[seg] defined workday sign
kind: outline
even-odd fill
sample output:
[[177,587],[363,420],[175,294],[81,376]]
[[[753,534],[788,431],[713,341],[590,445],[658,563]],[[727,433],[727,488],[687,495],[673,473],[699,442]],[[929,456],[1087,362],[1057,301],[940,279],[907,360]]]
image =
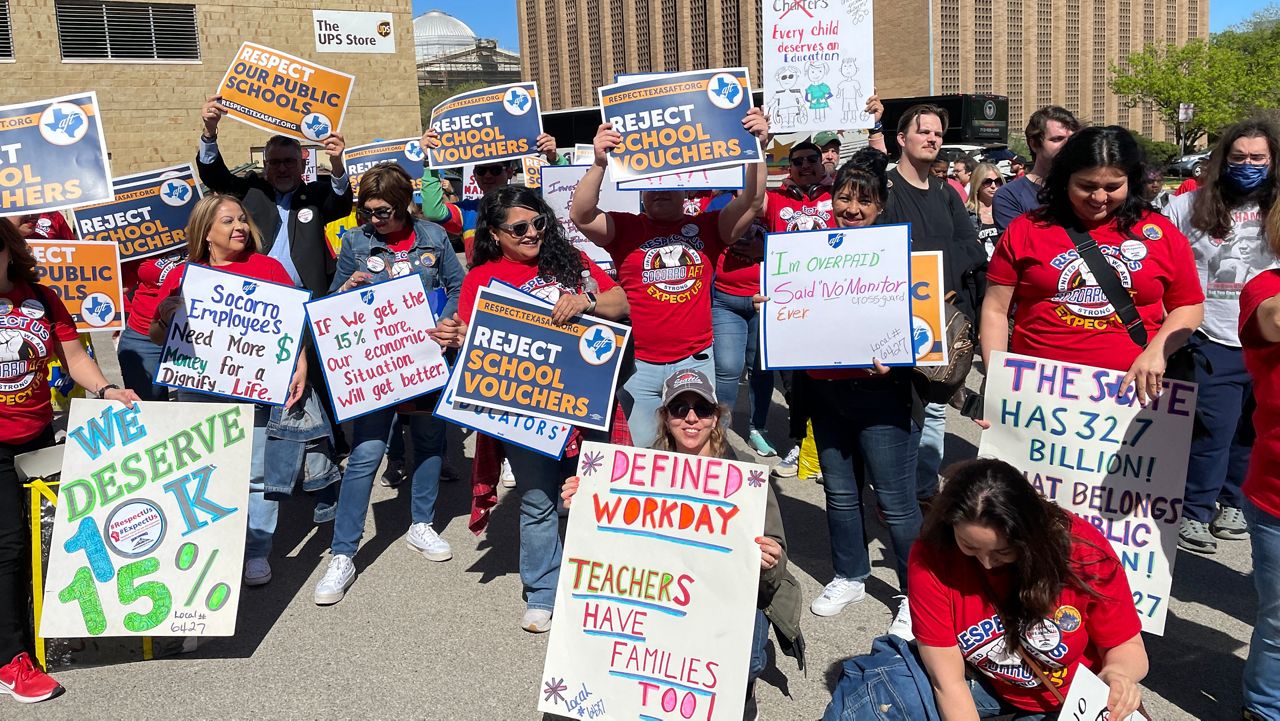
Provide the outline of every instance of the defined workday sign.
[[1122,394],[1117,390],[1124,372],[1005,353],[992,353],[986,386],[985,417],[993,425],[982,434],[979,456],[998,458],[1018,467],[1045,497],[1090,522],[1110,541],[1124,567],[1145,631],[1160,635],[1164,629],[1180,522],[1197,393],[1196,384],[1165,379],[1163,395],[1143,409],[1131,390]]

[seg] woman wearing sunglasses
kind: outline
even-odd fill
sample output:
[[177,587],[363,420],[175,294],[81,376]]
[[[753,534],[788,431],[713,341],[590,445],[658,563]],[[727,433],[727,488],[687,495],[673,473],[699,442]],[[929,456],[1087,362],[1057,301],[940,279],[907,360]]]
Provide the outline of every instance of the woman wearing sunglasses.
[[[629,305],[624,290],[565,238],[553,212],[537,190],[509,185],[489,192],[479,203],[473,263],[462,284],[457,314],[442,321],[433,336],[446,347],[461,347],[479,290],[496,279],[553,303],[552,320],[559,325],[585,313],[615,321],[628,315]],[[534,634],[550,630],[562,550],[555,496],[566,473],[563,463],[573,464],[573,459],[556,460],[502,440],[499,448],[492,447],[510,462],[520,500],[520,573],[527,605],[520,627]],[[476,465],[497,469],[497,463],[481,462],[489,438],[477,439]]]
[[1004,185],[1004,180],[995,165],[988,163],[981,163],[972,171],[966,205],[971,219],[978,234],[978,239],[985,249],[988,260],[992,255],[1000,232],[993,215],[992,204],[996,191]]
[[[345,232],[331,291],[345,292],[364,284],[419,274],[428,293],[442,287],[448,296],[440,317],[454,313],[464,274],[444,231],[437,224],[411,218],[412,183],[409,175],[393,163],[374,167],[360,178],[356,215],[360,225]],[[356,577],[353,560],[364,530],[374,476],[383,459],[396,413],[394,406],[355,419],[352,446],[339,497],[328,569],[315,588],[314,603],[327,606],[339,602]],[[407,538],[408,547],[432,561],[444,562],[452,558],[451,547],[432,528],[445,447],[445,423],[430,413],[409,414],[413,453],[411,523]],[[417,403],[434,408],[434,394]],[[424,318],[417,324],[432,325]]]

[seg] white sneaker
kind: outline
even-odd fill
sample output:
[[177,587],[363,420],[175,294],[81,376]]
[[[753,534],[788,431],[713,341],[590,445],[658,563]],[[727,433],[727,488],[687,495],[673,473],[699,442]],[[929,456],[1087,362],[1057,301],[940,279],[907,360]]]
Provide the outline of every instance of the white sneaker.
[[865,587],[864,582],[837,577],[826,586],[821,595],[811,603],[811,612],[818,616],[827,617],[836,615],[844,609],[848,604],[862,601],[865,596]]
[[503,459],[501,466],[500,479],[502,486],[506,488],[516,488],[516,480],[509,462],[507,459]]
[[912,624],[909,606],[909,599],[905,596],[897,596],[901,601],[897,611],[888,629],[888,634],[896,636],[910,642],[915,639],[912,629]]
[[344,598],[346,590],[351,586],[354,581],[356,574],[351,557],[342,554],[332,555],[327,569],[323,577],[317,584],[314,591],[314,602],[318,605],[329,605],[336,604]]
[[788,478],[797,476],[800,452],[800,444],[797,443],[788,453],[781,462],[774,466],[773,474],[781,478]]
[[269,583],[272,579],[272,571],[267,558],[252,558],[246,560],[244,570],[244,582],[246,586],[260,586]]
[[407,537],[407,542],[410,548],[419,552],[430,560],[440,562],[447,561],[452,558],[451,546],[435,532],[432,525],[427,523],[413,523],[410,528]]
[[532,633],[543,633],[549,631],[551,624],[552,614],[549,610],[531,608],[526,610],[521,621],[521,627],[525,630]]

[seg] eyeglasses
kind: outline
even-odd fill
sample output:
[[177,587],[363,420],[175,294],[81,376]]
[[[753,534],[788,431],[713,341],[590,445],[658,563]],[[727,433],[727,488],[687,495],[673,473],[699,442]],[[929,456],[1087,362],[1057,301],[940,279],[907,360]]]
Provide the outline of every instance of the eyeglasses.
[[1247,155],[1241,154],[1240,155],[1232,154],[1227,157],[1228,163],[1241,164],[1245,163],[1258,164],[1266,164],[1270,162],[1271,158],[1270,154],[1251,154]]
[[474,174],[478,176],[483,175],[499,175],[507,170],[506,166],[498,165],[492,166],[477,166],[474,170]]
[[1004,180],[994,177],[988,177],[982,181],[982,187],[1001,186],[1004,184]]
[[266,166],[271,167],[287,167],[297,165],[301,160],[294,158],[287,158],[285,159],[270,159],[265,162]]
[[799,166],[800,165],[818,164],[822,161],[819,155],[806,155],[804,156],[795,156],[790,159],[791,164]]
[[710,418],[716,415],[716,407],[712,404],[704,400],[700,399],[692,403],[681,400],[674,400],[666,406],[669,416],[675,418],[686,418],[690,410],[694,411],[698,418],[703,419]]
[[389,207],[382,207],[374,209],[362,208],[356,210],[357,216],[365,219],[376,218],[379,220],[386,220],[391,218],[394,214],[393,208]]
[[510,225],[500,224],[495,227],[506,231],[517,237],[522,237],[526,235],[531,225],[537,233],[542,233],[547,226],[547,221],[546,217],[541,215],[536,217],[531,221],[521,221]]

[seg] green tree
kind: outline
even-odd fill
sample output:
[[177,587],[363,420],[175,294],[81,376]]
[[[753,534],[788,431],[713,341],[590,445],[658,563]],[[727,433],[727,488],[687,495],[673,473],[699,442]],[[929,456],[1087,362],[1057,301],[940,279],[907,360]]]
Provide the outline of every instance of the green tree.
[[455,95],[468,91],[489,87],[486,83],[474,81],[445,87],[439,87],[419,88],[419,103],[422,128],[427,128],[429,124],[430,113],[440,103]]
[[1134,131],[1133,134],[1142,148],[1149,162],[1153,165],[1163,167],[1182,154],[1178,145],[1163,141],[1154,140]]

